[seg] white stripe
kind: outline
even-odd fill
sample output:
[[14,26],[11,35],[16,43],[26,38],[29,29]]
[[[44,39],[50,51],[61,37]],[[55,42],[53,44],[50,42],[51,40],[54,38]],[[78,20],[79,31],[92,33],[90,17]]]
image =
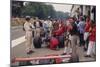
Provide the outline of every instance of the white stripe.
[[25,42],[25,36],[21,36],[23,37],[20,37],[14,40],[12,40],[11,45],[12,48],[24,42]]

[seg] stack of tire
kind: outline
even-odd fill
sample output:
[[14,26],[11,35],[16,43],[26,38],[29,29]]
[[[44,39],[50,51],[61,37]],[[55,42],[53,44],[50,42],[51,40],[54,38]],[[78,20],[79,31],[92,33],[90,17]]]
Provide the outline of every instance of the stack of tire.
[[34,36],[34,38],[33,43],[35,48],[41,48],[42,40],[40,36]]

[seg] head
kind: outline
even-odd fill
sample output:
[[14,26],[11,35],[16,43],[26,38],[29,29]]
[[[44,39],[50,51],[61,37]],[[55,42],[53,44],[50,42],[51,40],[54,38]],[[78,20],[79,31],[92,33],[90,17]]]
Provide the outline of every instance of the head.
[[83,16],[80,16],[80,21],[84,21],[85,20]]
[[87,23],[88,22],[90,21],[90,17],[88,16],[86,19]]
[[96,26],[95,22],[92,20],[91,23],[92,28]]
[[26,16],[25,18],[27,22],[28,21],[29,23],[30,19],[30,16]]
[[70,23],[73,23],[75,21],[74,18],[75,17],[71,17],[69,20]]

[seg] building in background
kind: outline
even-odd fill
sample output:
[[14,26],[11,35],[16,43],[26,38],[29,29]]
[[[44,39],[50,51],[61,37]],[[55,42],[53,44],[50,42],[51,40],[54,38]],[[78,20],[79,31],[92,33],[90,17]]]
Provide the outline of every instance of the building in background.
[[75,18],[79,19],[79,16],[85,16],[85,17],[89,16],[91,19],[92,20],[96,22],[96,18],[95,20],[96,16],[96,7],[95,6],[85,5],[73,5],[71,9],[71,15],[69,16],[73,17],[77,17]]

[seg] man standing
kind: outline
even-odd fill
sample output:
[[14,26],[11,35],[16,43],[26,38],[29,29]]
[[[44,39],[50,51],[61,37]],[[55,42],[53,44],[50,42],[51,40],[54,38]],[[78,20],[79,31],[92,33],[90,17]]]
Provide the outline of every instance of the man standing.
[[70,61],[71,62],[78,62],[79,60],[77,51],[78,39],[79,39],[78,36],[78,31],[77,26],[74,20],[74,18],[71,18],[71,22],[70,20],[71,25],[69,33],[71,34],[71,39],[72,51],[72,57]]
[[50,37],[51,36],[53,25],[52,26],[52,21],[50,20],[48,20],[48,24],[49,30],[48,28],[49,32]]
[[24,25],[25,33],[26,44],[26,48],[27,54],[29,54],[33,53],[32,46],[32,24],[30,22],[30,16],[26,16],[26,21]]
[[84,34],[85,22],[83,17],[80,17],[80,20],[78,26],[79,33],[80,45],[81,46],[85,47],[84,36]]
[[45,34],[45,38],[48,38],[50,30],[49,32],[49,29],[48,20],[45,20],[43,24],[43,26]]
[[[71,35],[69,34],[70,26],[71,26],[70,23],[69,18],[66,22],[65,29],[65,33],[64,38],[65,36],[64,41],[65,39],[64,46],[64,53],[62,54],[71,53],[72,49],[71,51],[71,38],[70,40]],[[69,48],[69,44],[70,42],[70,46]]]
[[90,17],[87,17],[86,19],[85,28],[84,37],[85,45],[85,49],[84,50],[86,51],[88,47],[89,39],[89,34],[91,26],[91,22]]
[[34,36],[39,36],[40,37],[41,28],[40,27],[40,23],[39,19],[36,18],[35,25],[35,31]]
[[89,40],[88,49],[86,54],[85,57],[91,57],[92,54],[95,55],[95,51],[96,39],[96,26],[94,22],[92,22],[92,24],[91,28],[92,28],[89,35]]

